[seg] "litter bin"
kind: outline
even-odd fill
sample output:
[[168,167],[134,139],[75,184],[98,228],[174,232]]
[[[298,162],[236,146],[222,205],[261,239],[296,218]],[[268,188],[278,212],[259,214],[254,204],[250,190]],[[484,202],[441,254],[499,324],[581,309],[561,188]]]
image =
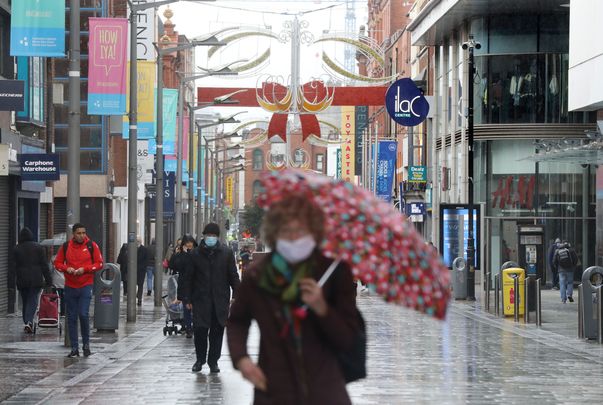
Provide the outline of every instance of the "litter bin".
[[120,298],[120,291],[121,275],[118,266],[112,263],[107,263],[102,270],[95,274],[94,291],[94,304],[94,327],[98,330],[103,330],[114,331],[118,328],[119,320]]
[[457,257],[452,264],[452,270],[453,294],[455,299],[467,299],[467,285],[468,271],[465,259],[461,257]]
[[[518,268],[510,268],[502,270],[503,290],[504,316],[508,316],[515,315],[514,308],[515,299],[518,299],[519,307],[519,315],[523,315],[524,311],[523,300],[525,296],[524,279],[525,281],[525,273],[524,269]],[[515,278],[519,278],[519,295],[515,290],[514,282]]]
[[593,266],[585,270],[582,276],[582,289],[583,287],[581,298],[582,302],[583,320],[584,337],[590,339],[597,339],[598,335],[597,328],[598,324],[597,311],[597,289],[603,285],[603,267]]

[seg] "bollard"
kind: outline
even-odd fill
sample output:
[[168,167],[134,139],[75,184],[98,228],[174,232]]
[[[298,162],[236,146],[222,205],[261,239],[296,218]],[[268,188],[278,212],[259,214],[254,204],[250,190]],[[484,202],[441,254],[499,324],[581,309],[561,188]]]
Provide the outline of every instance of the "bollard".
[[496,316],[500,316],[500,296],[499,298],[500,290],[500,274],[496,274],[494,279],[495,285],[495,312]]
[[487,313],[489,313],[490,303],[490,281],[491,273],[487,271],[486,275],[485,284],[485,301],[484,299],[485,305],[485,309]]
[[603,344],[603,304],[602,300],[603,296],[602,292],[603,288],[601,286],[597,288],[597,307],[598,329],[598,342],[599,344]]
[[529,295],[528,293],[530,281],[530,277],[526,277],[524,281],[524,289],[525,293],[524,302],[524,323],[527,324],[529,323]]
[[584,317],[583,310],[582,296],[583,294],[583,285],[579,283],[578,290],[578,338],[580,339],[584,339],[584,322],[583,315]]
[[519,291],[519,277],[515,277],[514,280],[514,320],[515,322],[519,322],[519,298],[520,300]]
[[536,324],[539,328],[542,324],[541,311],[541,280],[540,278],[536,280]]

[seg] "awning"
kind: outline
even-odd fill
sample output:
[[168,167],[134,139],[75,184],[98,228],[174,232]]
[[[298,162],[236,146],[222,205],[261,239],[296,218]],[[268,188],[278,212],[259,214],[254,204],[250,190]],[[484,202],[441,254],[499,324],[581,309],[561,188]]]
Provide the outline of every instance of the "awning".
[[411,45],[442,45],[445,39],[466,21],[479,16],[507,14],[551,12],[557,11],[568,13],[569,9],[560,5],[569,3],[569,0],[481,0],[430,0],[407,27],[411,34]]

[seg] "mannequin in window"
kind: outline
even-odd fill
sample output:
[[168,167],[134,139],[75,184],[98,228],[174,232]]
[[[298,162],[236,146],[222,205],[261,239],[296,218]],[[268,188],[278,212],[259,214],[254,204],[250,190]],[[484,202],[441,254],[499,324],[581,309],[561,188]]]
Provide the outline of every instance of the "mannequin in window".
[[517,107],[520,103],[520,100],[523,88],[524,78],[520,71],[519,61],[516,61],[510,83],[510,87],[509,92],[512,97],[513,101],[513,106]]
[[530,67],[530,71],[525,75],[523,85],[523,93],[521,96],[524,100],[524,102],[528,116],[529,122],[536,122],[536,114],[539,109],[537,99],[536,99],[538,92],[538,69],[536,59],[533,59]]
[[500,122],[500,109],[502,104],[503,88],[503,83],[499,73],[497,73],[492,75],[492,83],[490,93],[490,104],[491,118],[491,122],[494,123]]

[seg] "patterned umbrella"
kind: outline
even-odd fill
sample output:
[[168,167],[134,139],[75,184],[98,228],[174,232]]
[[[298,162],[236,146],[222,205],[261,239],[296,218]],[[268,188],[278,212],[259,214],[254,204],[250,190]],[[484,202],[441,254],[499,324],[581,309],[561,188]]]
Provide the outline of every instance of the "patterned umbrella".
[[389,301],[407,306],[441,319],[445,317],[450,295],[449,281],[449,270],[443,265],[436,250],[425,242],[416,230],[394,207],[379,199],[367,190],[344,181],[336,180],[308,171],[287,169],[277,172],[265,172],[261,179],[263,191],[258,198],[258,204],[265,209],[289,195],[303,196],[309,199],[325,213],[325,239],[322,243],[322,250],[328,257],[341,259],[349,263],[355,277]]

